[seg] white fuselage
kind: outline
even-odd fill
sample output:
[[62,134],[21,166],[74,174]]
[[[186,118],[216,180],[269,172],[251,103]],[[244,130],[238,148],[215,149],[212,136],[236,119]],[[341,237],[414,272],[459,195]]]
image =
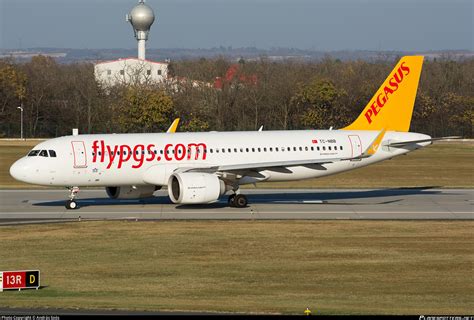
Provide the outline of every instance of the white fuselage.
[[[53,186],[131,186],[149,185],[166,186],[170,175],[178,168],[205,168],[232,165],[302,160],[344,158],[358,157],[374,140],[379,132],[375,131],[315,130],[300,131],[224,132],[192,133],[120,134],[106,134],[67,136],[48,140],[37,145],[33,150],[53,150],[56,156],[26,156],[18,160],[10,169],[11,175],[18,180],[33,184]],[[381,146],[373,156],[363,159],[342,161],[320,164],[269,168],[262,170],[246,170],[238,178],[238,184],[254,183],[260,181],[287,181],[321,177],[365,166],[403,154],[430,143],[423,143],[411,148],[390,148],[382,146],[390,142],[429,139],[427,135],[413,133],[389,131],[385,133]]]

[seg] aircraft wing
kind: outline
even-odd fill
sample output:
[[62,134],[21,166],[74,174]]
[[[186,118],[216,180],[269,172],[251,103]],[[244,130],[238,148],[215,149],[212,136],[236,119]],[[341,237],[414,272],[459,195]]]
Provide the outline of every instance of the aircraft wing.
[[315,159],[303,160],[281,161],[268,162],[252,163],[248,163],[232,165],[219,165],[208,167],[197,167],[189,168],[183,167],[178,169],[178,171],[185,172],[207,172],[211,173],[218,172],[226,172],[233,173],[252,170],[253,171],[260,171],[262,170],[280,167],[288,167],[308,165],[321,165],[341,161],[356,160],[361,158],[359,156],[352,158],[337,158]]

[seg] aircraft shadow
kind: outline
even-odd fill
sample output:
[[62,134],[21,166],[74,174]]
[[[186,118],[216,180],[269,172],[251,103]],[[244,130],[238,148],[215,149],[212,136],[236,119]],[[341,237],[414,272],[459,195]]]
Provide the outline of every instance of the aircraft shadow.
[[[310,204],[312,205],[320,203],[337,205],[342,203],[337,201],[356,199],[364,199],[407,196],[428,195],[434,195],[442,192],[430,189],[440,188],[436,186],[427,186],[425,187],[403,188],[377,189],[375,190],[355,190],[339,191],[309,190],[304,192],[247,194],[248,200],[250,204],[268,203],[297,204]],[[132,206],[144,205],[173,204],[168,197],[164,195],[155,196],[155,197],[133,200],[126,200],[103,198],[80,198],[76,200],[80,207],[97,206],[134,205]],[[227,207],[227,197],[221,197],[219,201],[211,204],[189,205],[178,205],[176,209],[220,208]],[[65,205],[66,200],[54,200],[34,203],[33,206],[53,207]],[[389,199],[376,204],[387,204],[400,201],[403,199]],[[369,204],[367,203],[356,203],[352,202],[343,204],[348,205]],[[244,195],[246,190],[243,190]]]

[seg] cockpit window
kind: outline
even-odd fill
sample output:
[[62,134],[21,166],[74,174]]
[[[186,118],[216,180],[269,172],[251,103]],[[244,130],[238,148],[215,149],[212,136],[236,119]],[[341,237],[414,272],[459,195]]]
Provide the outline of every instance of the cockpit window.
[[41,150],[39,154],[39,156],[46,157],[48,157],[48,154],[46,150]]
[[49,156],[52,157],[56,157],[56,152],[53,150],[49,150]]
[[28,154],[27,156],[30,157],[37,156],[40,152],[40,150],[31,150]]

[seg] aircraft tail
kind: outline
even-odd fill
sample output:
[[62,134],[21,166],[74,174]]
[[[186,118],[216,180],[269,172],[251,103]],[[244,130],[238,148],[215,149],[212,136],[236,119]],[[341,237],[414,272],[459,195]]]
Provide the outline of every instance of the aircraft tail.
[[411,119],[423,62],[423,56],[404,56],[399,62],[355,121],[342,130],[375,130],[400,131],[405,132],[409,131]]

